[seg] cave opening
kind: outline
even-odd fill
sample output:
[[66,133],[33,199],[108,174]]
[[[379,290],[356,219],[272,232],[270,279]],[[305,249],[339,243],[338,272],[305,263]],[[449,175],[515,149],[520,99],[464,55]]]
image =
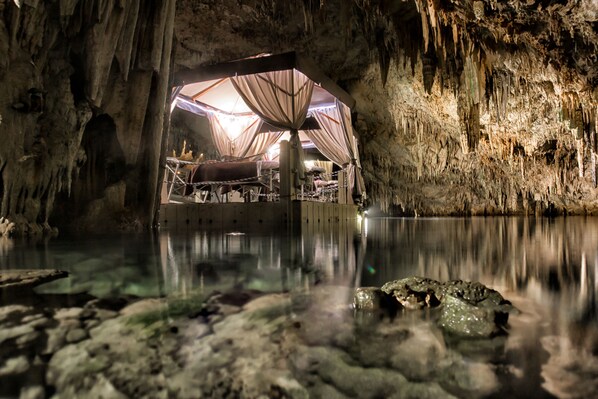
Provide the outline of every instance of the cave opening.
[[124,205],[119,195],[109,189],[124,180],[127,173],[125,157],[117,136],[115,123],[111,116],[102,114],[92,118],[87,124],[83,133],[80,147],[81,155],[75,168],[70,192],[63,192],[58,195],[50,223],[59,227],[70,228],[69,223],[93,211],[94,201],[105,200],[110,203],[116,202],[120,206]]

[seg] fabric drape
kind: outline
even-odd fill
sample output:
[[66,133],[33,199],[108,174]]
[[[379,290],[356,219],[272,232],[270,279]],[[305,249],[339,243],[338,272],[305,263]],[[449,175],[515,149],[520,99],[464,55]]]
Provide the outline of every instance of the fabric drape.
[[332,107],[317,109],[312,112],[318,123],[321,129],[305,131],[306,133],[323,155],[330,159],[341,167],[346,168],[350,189],[354,196],[361,196],[365,192],[365,188],[360,165],[357,140],[354,136],[351,121],[350,109],[343,103],[337,100],[336,107]]
[[[214,144],[221,157],[227,157],[242,158],[260,154],[270,145],[278,139],[279,135],[269,136],[256,140],[256,136],[260,136],[258,132],[262,124],[260,118],[256,116],[236,116],[213,112],[209,112],[208,117],[210,124],[210,130]],[[262,148],[263,144],[267,147]]]
[[282,131],[274,132],[258,133],[262,125],[262,120],[256,116],[234,116],[211,112],[208,115],[212,137],[215,145],[221,157],[248,158],[255,157],[264,154],[268,148],[279,140],[283,133]]
[[236,76],[231,78],[232,84],[250,109],[266,122],[274,126],[291,132],[290,144],[294,155],[294,162],[292,166],[295,178],[294,187],[299,187],[305,180],[305,172],[303,151],[298,134],[298,130],[305,122],[315,83],[306,76],[295,69],[290,70],[277,71],[248,75]]
[[353,190],[352,192],[354,197],[360,197],[364,198],[366,194],[360,159],[359,155],[358,142],[357,138],[354,136],[351,119],[351,111],[349,107],[337,99],[336,101],[337,109],[341,110],[342,117],[342,121],[346,135],[347,142],[350,147],[350,151],[352,159],[351,165],[353,165],[352,170],[349,170],[349,181],[353,183]]
[[289,70],[277,71],[231,77],[231,81],[234,87],[250,109],[268,123],[285,130],[299,130],[305,121],[313,92],[314,82],[297,70]]

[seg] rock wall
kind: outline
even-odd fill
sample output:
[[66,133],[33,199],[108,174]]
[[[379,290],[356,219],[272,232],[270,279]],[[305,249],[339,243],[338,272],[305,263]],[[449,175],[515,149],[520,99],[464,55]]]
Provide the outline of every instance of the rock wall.
[[504,0],[446,2],[419,0],[396,2],[374,0],[281,2],[275,0],[231,1],[179,1],[176,30],[178,39],[176,65],[183,68],[238,58],[263,52],[302,51],[316,60],[320,67],[358,100],[353,120],[360,137],[363,167],[372,207],[381,211],[401,215],[528,214],[598,213],[596,182],[596,118],[598,107],[597,31],[598,6],[590,0],[561,2]]
[[54,226],[94,230],[119,227],[136,228],[153,224],[161,171],[161,156],[181,145],[180,137],[167,138],[169,75],[174,70],[269,52],[300,51],[314,59],[320,67],[358,100],[353,118],[360,140],[370,205],[386,213],[411,215],[597,213],[596,168],[598,96],[597,37],[598,6],[595,1],[495,0],[448,2],[432,0],[387,1],[381,0],[326,1],[230,0],[164,0],[156,2],[102,0],[18,1],[0,0],[0,55],[0,110],[0,216],[8,216],[24,232],[49,231]]
[[151,225],[154,217],[161,149],[164,138],[165,108],[168,98],[175,0],[166,0],[155,2],[102,0],[12,1],[2,0],[0,5],[0,113],[2,120],[0,127],[0,214],[13,220],[22,234],[50,231],[52,226],[91,230],[107,228]]
[[397,214],[417,215],[426,214],[539,214],[596,213],[598,209],[596,198],[596,116],[598,111],[596,54],[598,6],[590,1],[553,3],[538,1],[466,1],[455,4],[427,1],[408,2],[385,7],[377,2],[363,1],[365,20],[376,26],[384,25],[385,46],[378,45],[379,62],[365,70],[361,79],[348,87],[357,100],[357,127],[362,135],[363,163],[373,203],[381,210]]

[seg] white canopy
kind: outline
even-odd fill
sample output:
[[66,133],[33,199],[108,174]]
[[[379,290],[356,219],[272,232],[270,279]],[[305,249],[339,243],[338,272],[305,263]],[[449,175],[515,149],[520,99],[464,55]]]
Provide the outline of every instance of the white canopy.
[[[300,185],[304,177],[303,154],[298,132],[302,130],[322,154],[347,171],[349,183],[355,194],[362,194],[364,190],[360,169],[358,150],[351,123],[350,108],[322,86],[296,68],[272,69],[272,64],[267,64],[271,68],[263,72],[244,74],[235,74],[197,82],[186,83],[173,89],[174,101],[179,108],[208,116],[215,145],[221,156],[246,157],[261,155],[280,139],[284,131],[289,131],[291,145],[296,154],[294,158],[297,163],[294,167],[297,172],[295,185]],[[318,126],[306,130],[303,126],[308,114],[317,119]],[[275,132],[263,133],[259,132],[264,121],[275,128]],[[336,93],[344,93],[345,101],[348,96],[337,86]],[[231,65],[226,63],[226,68],[231,69]]]
[[[191,83],[183,86],[179,93],[179,101],[181,97],[203,105],[207,108],[227,114],[242,115],[253,114],[234,87],[229,77],[206,81]],[[314,85],[312,97],[309,104],[310,108],[333,105],[336,99],[333,95],[320,86]]]

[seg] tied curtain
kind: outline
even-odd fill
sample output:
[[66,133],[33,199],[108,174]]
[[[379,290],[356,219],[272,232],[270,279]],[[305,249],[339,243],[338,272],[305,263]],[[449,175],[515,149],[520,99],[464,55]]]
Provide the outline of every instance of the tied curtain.
[[294,162],[293,166],[295,179],[294,183],[295,187],[301,186],[305,180],[305,172],[303,151],[298,134],[298,130],[303,124],[306,119],[313,92],[314,82],[300,72],[294,69],[278,71],[231,77],[231,82],[248,107],[264,121],[274,126],[291,132],[290,144],[294,155]]
[[362,196],[365,192],[365,187],[361,171],[361,167],[359,157],[357,140],[354,136],[351,121],[350,108],[338,100],[336,100],[336,106],[314,110],[313,114],[321,128],[317,130],[308,130],[306,133],[323,155],[339,165],[347,169],[347,178],[350,189],[354,196]]
[[228,115],[216,112],[208,112],[208,117],[210,124],[210,130],[214,144],[221,157],[244,158],[249,158],[263,154],[269,146],[277,142],[283,132],[263,133],[257,133],[263,124],[258,116],[242,116]]

